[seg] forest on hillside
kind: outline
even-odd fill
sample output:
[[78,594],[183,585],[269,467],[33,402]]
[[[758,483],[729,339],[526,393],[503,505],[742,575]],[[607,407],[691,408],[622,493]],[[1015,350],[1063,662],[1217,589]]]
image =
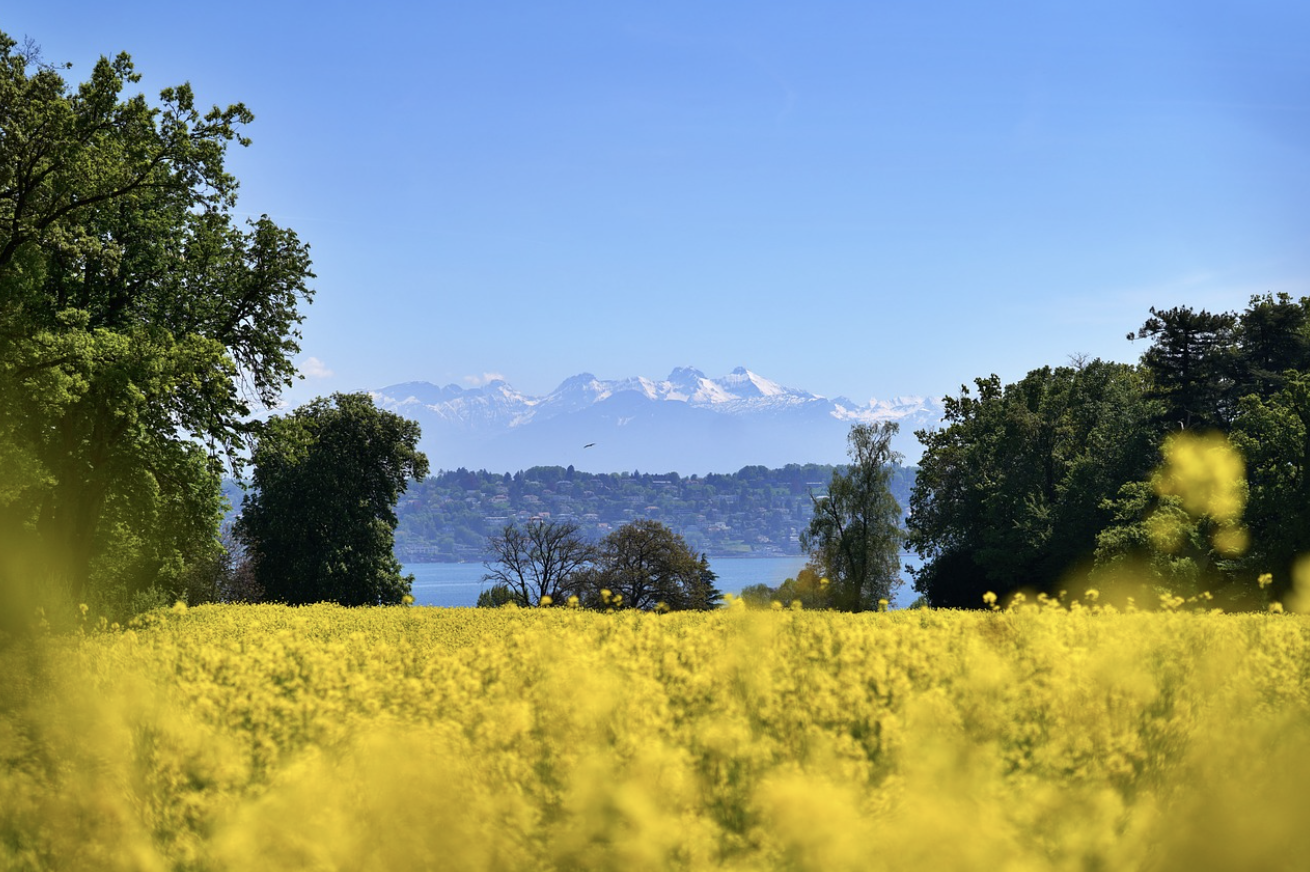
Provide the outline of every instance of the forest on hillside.
[[[799,536],[812,515],[813,498],[825,494],[835,469],[831,465],[789,464],[779,470],[750,465],[734,473],[687,476],[633,472],[599,474],[558,466],[536,467],[510,474],[461,469],[441,472],[409,487],[397,506],[396,554],[402,562],[481,562],[487,555],[487,539],[508,524],[538,519],[575,522],[586,537],[596,541],[623,524],[639,518],[658,520],[682,536],[693,550],[718,558],[800,555]],[[915,470],[897,467],[892,479],[892,491],[903,510],[908,506]]]

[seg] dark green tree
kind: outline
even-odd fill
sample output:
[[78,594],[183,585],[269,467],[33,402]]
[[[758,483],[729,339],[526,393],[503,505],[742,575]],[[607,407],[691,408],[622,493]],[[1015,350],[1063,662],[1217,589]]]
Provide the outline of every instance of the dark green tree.
[[246,439],[251,403],[271,404],[293,377],[301,304],[310,300],[308,247],[266,218],[240,223],[234,218],[237,182],[223,167],[229,144],[248,144],[238,130],[254,117],[242,104],[202,110],[188,85],[165,89],[156,104],[122,92],[139,78],[127,54],[98,61],[86,82],[71,88],[57,70],[0,33],[0,402],[6,410],[0,418],[0,532],[6,551],[0,573],[57,583],[75,600],[88,597],[87,586],[146,586],[180,578],[188,565],[209,561],[218,545],[220,454],[235,454]]
[[784,606],[789,606],[794,602],[799,603],[805,610],[826,609],[832,607],[833,597],[833,588],[830,581],[815,565],[807,565],[801,569],[795,578],[786,578],[774,593],[773,598]]
[[[1212,547],[1213,524],[1206,519],[1191,517],[1178,497],[1158,494],[1151,481],[1133,481],[1125,484],[1115,498],[1107,503],[1114,513],[1106,528],[1097,535],[1094,569],[1089,581],[1096,588],[1115,588],[1113,600],[1121,601],[1130,594],[1143,604],[1162,592],[1188,596],[1215,591],[1228,584],[1220,566],[1222,558]],[[1161,547],[1162,536],[1153,531],[1167,531],[1168,547]],[[1226,607],[1232,605],[1229,597],[1224,603]]]
[[1137,332],[1128,334],[1128,340],[1149,339],[1153,343],[1142,355],[1142,365],[1151,377],[1153,395],[1163,400],[1162,419],[1174,427],[1223,427],[1230,416],[1226,401],[1232,392],[1232,355],[1237,317],[1230,313],[1211,313],[1181,306],[1166,310],[1149,309],[1151,316]]
[[739,597],[748,608],[759,609],[769,608],[775,600],[776,590],[765,583],[755,583],[742,588]]
[[594,607],[614,606],[647,610],[707,610],[717,608],[723,595],[713,586],[717,576],[710,570],[706,557],[691,550],[683,538],[658,521],[643,519],[628,523],[610,533],[600,544],[594,568],[576,575],[572,592],[577,593],[586,605]]
[[905,534],[900,525],[902,511],[890,489],[893,470],[902,457],[889,446],[899,426],[891,422],[854,425],[848,435],[849,465],[834,472],[825,497],[812,496],[814,511],[807,529],[801,533],[801,545],[830,583],[829,601],[834,608],[847,611],[875,610],[880,599],[890,599],[895,587],[899,585],[900,552]]
[[1112,501],[1125,483],[1145,480],[1158,459],[1161,403],[1147,399],[1145,382],[1135,366],[1093,360],[1074,366],[1033,370],[1019,383],[1003,386],[997,376],[976,380],[974,392],[962,387],[960,397],[947,397],[944,427],[916,434],[925,447],[911,499],[908,542],[924,561],[915,574],[915,588],[937,607],[980,608],[984,592],[1002,595],[1025,587],[1057,595],[1072,568],[1091,561],[1099,534],[1113,519]]
[[268,600],[297,604],[330,601],[352,606],[399,603],[410,592],[413,576],[401,576],[401,566],[393,553],[396,518],[394,506],[410,480],[427,475],[427,458],[416,448],[421,434],[417,423],[376,407],[368,394],[356,393],[320,398],[286,416],[273,416],[261,431],[253,455],[254,472],[251,489],[235,529],[253,561],[256,579]]
[[583,537],[576,523],[565,521],[531,520],[526,525],[508,524],[488,539],[488,549],[496,558],[488,567],[482,581],[491,583],[490,591],[503,587],[516,604],[533,607],[551,603],[562,605],[570,591],[569,587],[576,575],[591,565],[596,555],[596,548]]
[[1238,403],[1249,394],[1269,400],[1282,389],[1289,372],[1300,372],[1310,369],[1310,298],[1295,300],[1285,293],[1252,297],[1246,310],[1239,315],[1235,332],[1236,348],[1232,356],[1233,402]]
[[1240,414],[1230,437],[1233,444],[1246,458],[1249,495],[1244,519],[1250,531],[1252,547],[1242,562],[1241,578],[1247,591],[1261,574],[1271,573],[1273,585],[1267,593],[1276,600],[1283,600],[1292,586],[1293,572],[1299,558],[1310,553],[1310,372],[1288,371],[1280,391],[1266,400],[1250,394],[1241,403]]
[[496,608],[513,603],[520,604],[519,599],[505,583],[496,583],[480,591],[476,603],[477,608]]
[[688,607],[697,610],[710,610],[718,608],[723,602],[724,594],[717,586],[718,575],[710,566],[707,554],[701,552],[699,562],[699,584],[693,589],[693,596]]

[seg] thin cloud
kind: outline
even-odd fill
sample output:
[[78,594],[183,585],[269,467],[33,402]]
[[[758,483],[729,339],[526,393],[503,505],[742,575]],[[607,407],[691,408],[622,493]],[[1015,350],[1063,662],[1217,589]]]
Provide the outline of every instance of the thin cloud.
[[493,381],[502,381],[506,380],[503,374],[495,372],[485,372],[480,375],[466,375],[462,379],[465,383],[473,387],[479,387],[487,384]]
[[333,371],[326,366],[323,361],[315,357],[311,356],[304,361],[301,366],[301,371],[304,376],[308,378],[327,378],[334,375]]

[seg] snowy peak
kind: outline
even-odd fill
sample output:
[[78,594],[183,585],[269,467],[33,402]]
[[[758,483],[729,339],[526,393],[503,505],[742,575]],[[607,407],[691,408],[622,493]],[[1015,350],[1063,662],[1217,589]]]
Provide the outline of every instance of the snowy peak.
[[609,396],[611,392],[608,386],[590,373],[582,373],[565,380],[550,394],[533,402],[538,414],[557,414],[584,408]]
[[739,398],[781,397],[791,393],[807,393],[805,392],[793,392],[740,366],[727,375],[715,382],[725,390]]
[[[938,425],[944,412],[940,400],[910,395],[860,404],[844,397],[830,398],[779,384],[742,367],[713,379],[694,367],[681,366],[660,382],[643,376],[606,380],[586,372],[567,378],[547,396],[525,396],[501,379],[473,388],[415,382],[397,384],[372,392],[378,404],[421,423],[424,448],[435,468],[518,469],[533,465],[582,462],[614,469],[645,468],[683,471],[730,471],[746,464],[783,465],[792,462],[845,462],[845,437],[851,424],[893,420],[902,426],[892,445],[912,459],[920,453],[912,431]],[[583,456],[568,453],[594,444]]]
[[704,404],[729,401],[736,398],[707,377],[700,370],[690,367],[681,367],[673,370],[663,385],[663,394],[665,399],[696,404]]
[[641,376],[603,381],[587,371],[565,379],[553,392],[540,398],[523,395],[501,379],[476,388],[462,388],[453,384],[442,387],[423,382],[409,382],[385,387],[372,395],[386,407],[398,410],[421,407],[444,416],[457,415],[460,409],[480,408],[489,414],[493,409],[509,413],[517,426],[536,418],[547,418],[579,411],[623,393],[632,392],[652,401],[685,403],[690,406],[733,415],[809,407],[823,407],[826,413],[841,420],[898,420],[907,416],[940,415],[942,405],[937,400],[911,395],[894,397],[890,400],[871,399],[865,406],[844,397],[828,398],[803,390],[786,387],[740,366],[725,376],[711,379],[692,366],[674,368],[666,380],[657,381]]

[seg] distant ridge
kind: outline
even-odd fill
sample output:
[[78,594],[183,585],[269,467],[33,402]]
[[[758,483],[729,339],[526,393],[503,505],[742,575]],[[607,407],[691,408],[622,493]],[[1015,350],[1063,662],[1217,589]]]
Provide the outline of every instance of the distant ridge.
[[545,397],[528,396],[500,379],[475,388],[417,382],[396,384],[371,392],[380,406],[420,422],[423,433],[422,446],[434,470],[460,468],[511,471],[542,465],[574,466],[590,471],[631,471],[695,473],[730,472],[751,464],[778,468],[790,463],[843,463],[847,431],[854,422],[898,421],[902,428],[894,444],[912,464],[921,452],[913,430],[938,425],[944,410],[939,398],[903,396],[860,404],[844,397],[828,397],[778,384],[741,366],[722,377],[710,378],[694,367],[678,367],[661,381],[639,376],[605,381],[588,372],[571,376]]

